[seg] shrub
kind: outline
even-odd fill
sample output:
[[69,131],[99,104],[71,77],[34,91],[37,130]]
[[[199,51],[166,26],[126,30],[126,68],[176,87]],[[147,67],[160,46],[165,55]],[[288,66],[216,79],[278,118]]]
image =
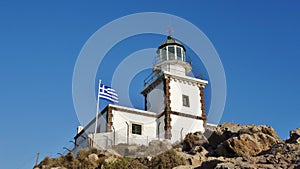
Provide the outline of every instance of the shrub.
[[129,160],[131,159],[124,157],[126,158],[121,158],[116,160],[115,162],[111,163],[107,164],[109,163],[105,163],[104,166],[105,169],[117,169],[121,168],[124,169],[128,169],[129,165],[130,165],[130,161]]
[[170,169],[180,165],[185,165],[185,161],[182,157],[178,156],[174,150],[170,150],[156,156],[151,160],[150,165],[148,165],[149,168],[162,169]]

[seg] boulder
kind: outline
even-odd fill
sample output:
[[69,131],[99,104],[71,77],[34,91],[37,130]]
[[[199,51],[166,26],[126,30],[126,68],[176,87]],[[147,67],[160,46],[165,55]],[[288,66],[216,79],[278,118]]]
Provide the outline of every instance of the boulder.
[[194,167],[185,165],[181,165],[179,166],[172,168],[174,169],[194,169]]
[[286,143],[300,143],[300,128],[297,128],[297,129],[290,131],[290,138],[286,140]]
[[190,133],[185,136],[183,143],[183,151],[185,151],[195,154],[195,149],[197,146],[201,146],[206,143],[208,143],[208,141],[204,135],[200,132],[196,132],[194,133]]
[[207,138],[209,138],[216,130],[216,128],[217,126],[206,125],[205,128],[205,132],[202,134]]
[[103,161],[108,164],[109,164],[114,162],[118,160],[120,158],[113,157],[115,156],[111,156],[107,158]]
[[264,151],[268,150],[275,144],[281,141],[274,130],[274,129],[268,126],[243,125],[229,123],[225,123],[219,126],[218,126],[215,132],[209,140],[210,145],[215,149],[215,153],[219,156],[230,157],[234,157],[243,156],[241,157],[255,156]]
[[134,145],[130,145],[132,146],[128,146],[125,150],[125,154],[128,155],[135,155],[137,152],[138,147]]
[[98,155],[93,153],[94,154],[89,154],[88,157],[89,160],[93,162],[96,162],[98,159]]
[[223,162],[225,163],[220,163],[216,165],[215,169],[231,169],[236,168],[235,164],[234,164],[230,162]]
[[149,142],[149,146],[159,146],[161,141],[159,140],[153,140]]
[[182,152],[177,152],[175,153],[186,161],[186,164],[194,166],[199,166],[201,163],[201,159],[199,155],[197,154],[198,155],[193,155]]
[[166,140],[162,140],[164,141],[161,141],[160,146],[163,151],[166,151],[171,149],[172,147],[172,143],[171,145],[170,141]]
[[113,149],[107,149],[104,154],[104,156],[108,156],[112,155],[118,157],[122,157],[120,154]]

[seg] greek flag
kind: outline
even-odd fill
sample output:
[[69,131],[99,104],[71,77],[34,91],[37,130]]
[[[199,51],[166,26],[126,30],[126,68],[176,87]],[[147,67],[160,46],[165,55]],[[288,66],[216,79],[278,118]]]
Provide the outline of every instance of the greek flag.
[[99,92],[98,97],[101,98],[117,103],[118,103],[118,96],[115,90],[110,87],[104,85],[100,83],[99,86]]

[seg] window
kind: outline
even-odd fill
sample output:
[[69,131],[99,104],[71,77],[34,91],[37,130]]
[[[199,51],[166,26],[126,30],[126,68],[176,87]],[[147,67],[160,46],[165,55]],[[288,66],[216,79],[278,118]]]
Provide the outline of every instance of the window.
[[177,59],[178,60],[182,60],[182,56],[181,49],[182,48],[176,47]]
[[182,95],[183,105],[184,106],[189,107],[190,106],[189,101],[189,96],[185,95]]
[[165,61],[167,57],[166,51],[167,53],[166,48],[162,48],[164,49],[161,49],[161,61]]
[[168,47],[168,50],[169,60],[175,60],[175,48],[173,47]]
[[142,133],[142,126],[138,124],[132,124],[132,134],[136,134],[141,135]]

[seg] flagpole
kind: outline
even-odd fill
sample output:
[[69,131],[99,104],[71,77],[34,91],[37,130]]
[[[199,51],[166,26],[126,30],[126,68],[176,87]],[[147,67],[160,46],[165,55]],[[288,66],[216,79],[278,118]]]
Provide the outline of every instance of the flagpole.
[[93,143],[95,140],[95,135],[97,132],[98,117],[99,108],[100,102],[99,94],[100,92],[100,88],[101,80],[99,80],[98,85],[97,101],[96,110],[96,114],[95,125],[94,138]]

